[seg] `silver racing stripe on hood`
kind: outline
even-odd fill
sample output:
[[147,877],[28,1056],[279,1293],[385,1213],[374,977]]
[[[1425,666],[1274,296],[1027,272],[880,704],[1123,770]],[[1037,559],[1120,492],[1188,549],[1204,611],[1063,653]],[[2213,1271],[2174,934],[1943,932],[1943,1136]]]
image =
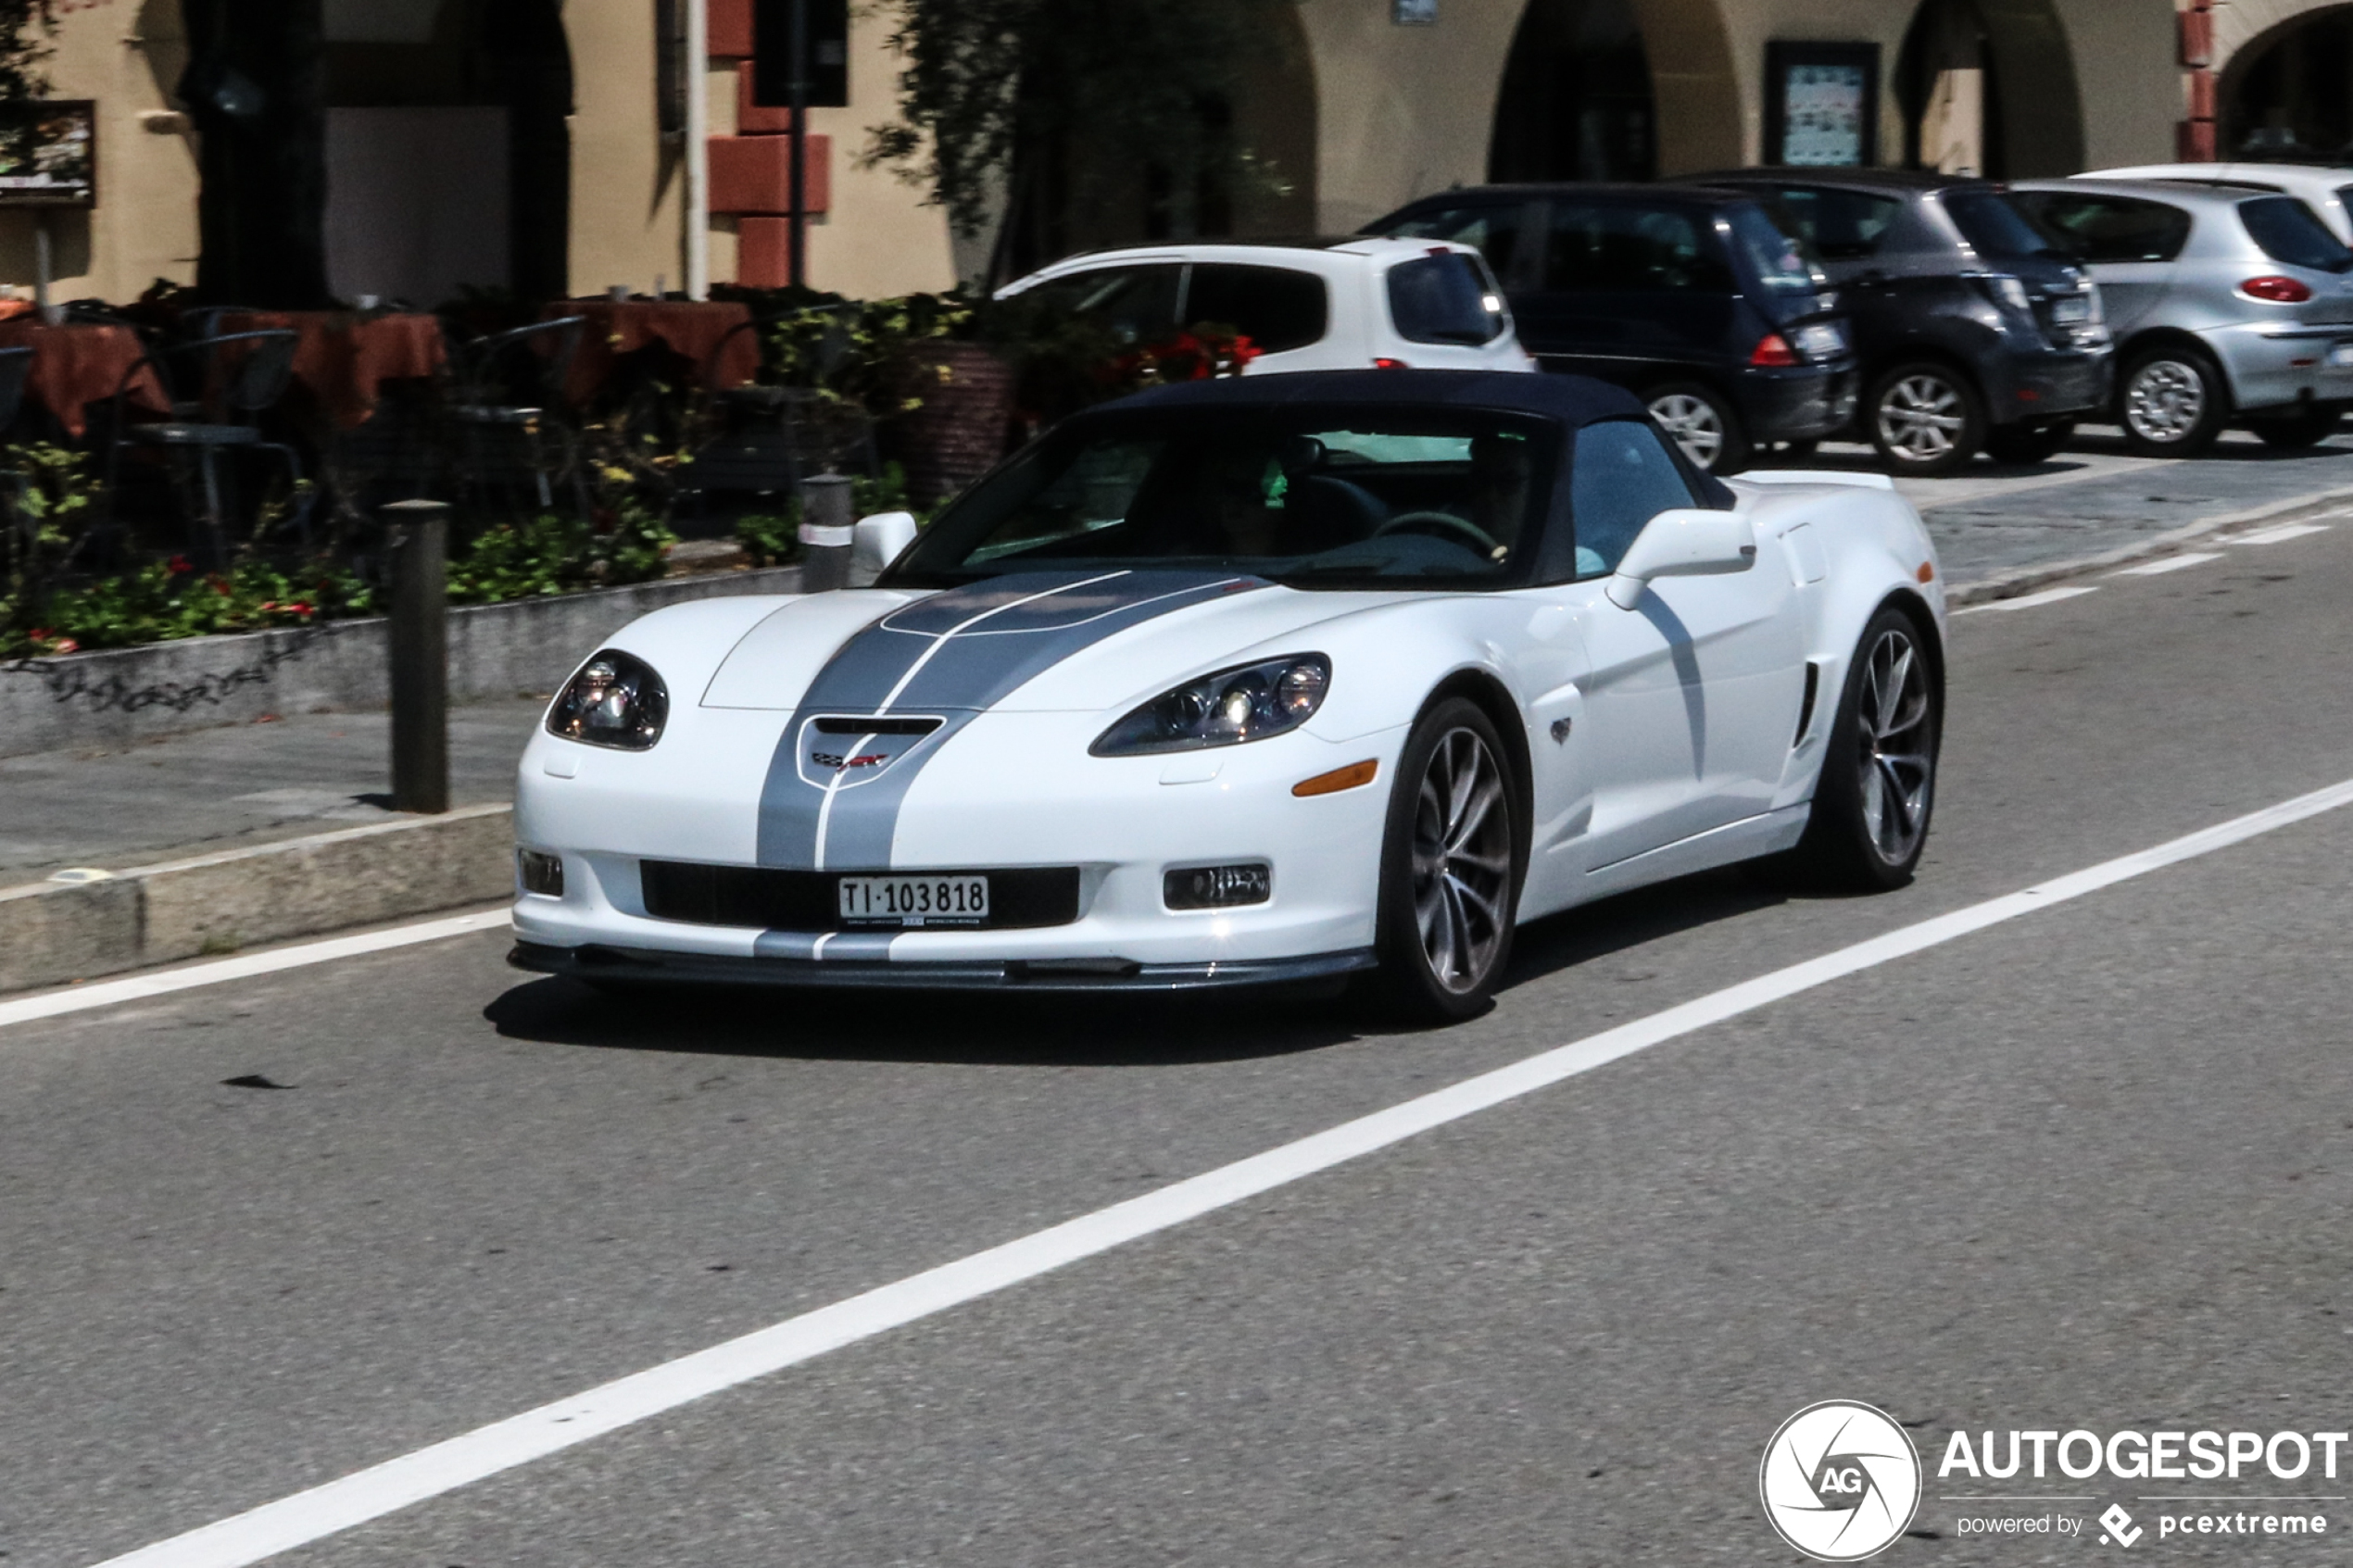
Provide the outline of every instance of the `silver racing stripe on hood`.
[[[759,808],[757,862],[763,867],[801,870],[888,870],[900,809],[912,784],[929,760],[964,725],[1044,671],[1136,624],[1227,595],[1265,585],[1258,578],[1193,571],[1120,571],[1109,572],[1026,572],[953,588],[892,611],[851,637],[820,671],[787,723],[767,771]],[[855,724],[860,716],[876,721],[869,731]]]

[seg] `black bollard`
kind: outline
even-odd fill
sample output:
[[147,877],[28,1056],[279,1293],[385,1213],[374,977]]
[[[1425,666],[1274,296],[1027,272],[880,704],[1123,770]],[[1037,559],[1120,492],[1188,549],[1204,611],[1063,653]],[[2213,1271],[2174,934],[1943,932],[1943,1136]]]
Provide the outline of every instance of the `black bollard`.
[[447,504],[413,499],[384,508],[388,533],[392,599],[389,625],[393,797],[395,810],[438,815],[449,809],[447,592]]
[[805,594],[837,589],[848,585],[853,544],[853,508],[852,481],[848,476],[827,473],[809,477],[801,484],[802,509],[798,536],[802,546],[801,588]]

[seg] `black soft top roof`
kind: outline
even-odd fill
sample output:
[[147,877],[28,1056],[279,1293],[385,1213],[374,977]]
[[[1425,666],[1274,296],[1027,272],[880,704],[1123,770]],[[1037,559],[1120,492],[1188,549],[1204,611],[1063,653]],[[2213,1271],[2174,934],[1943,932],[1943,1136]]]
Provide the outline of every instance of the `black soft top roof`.
[[1081,420],[1098,413],[1183,408],[1256,408],[1287,409],[1321,403],[1347,406],[1413,406],[1484,408],[1525,413],[1554,420],[1572,429],[1606,420],[1646,417],[1645,405],[1631,393],[1600,381],[1577,375],[1444,370],[1366,370],[1294,372],[1181,383],[1123,398],[1076,417]]

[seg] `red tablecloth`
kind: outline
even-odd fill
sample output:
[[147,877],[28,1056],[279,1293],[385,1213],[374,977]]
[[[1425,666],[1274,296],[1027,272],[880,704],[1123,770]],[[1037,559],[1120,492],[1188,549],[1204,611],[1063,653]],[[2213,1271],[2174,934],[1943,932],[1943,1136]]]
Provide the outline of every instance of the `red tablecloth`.
[[585,401],[610,378],[617,357],[658,345],[691,362],[711,390],[724,390],[749,383],[759,370],[760,348],[756,332],[743,329],[752,320],[749,308],[741,303],[635,300],[624,302],[598,298],[556,302],[542,313],[546,320],[574,315],[585,318],[582,344],[573,364],[566,394],[574,402]]
[[[138,335],[128,327],[110,324],[70,324],[53,327],[21,319],[0,323],[0,347],[31,347],[34,351],[26,390],[52,413],[73,437],[82,438],[88,430],[87,406],[110,399],[147,351]],[[131,382],[129,401],[148,413],[170,414],[170,401],[152,369],[145,369]]]
[[213,330],[218,334],[291,329],[299,334],[292,372],[340,428],[354,429],[373,416],[384,381],[434,378],[447,365],[447,349],[438,320],[433,315],[404,313],[365,317],[336,311],[224,313],[216,319]]

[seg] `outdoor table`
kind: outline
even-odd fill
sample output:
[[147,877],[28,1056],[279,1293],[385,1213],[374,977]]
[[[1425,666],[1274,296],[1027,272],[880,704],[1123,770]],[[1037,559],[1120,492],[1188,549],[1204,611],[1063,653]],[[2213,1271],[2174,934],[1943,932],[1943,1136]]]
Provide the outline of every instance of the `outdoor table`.
[[384,382],[432,379],[447,366],[447,352],[438,319],[424,313],[360,315],[341,311],[222,312],[212,324],[215,335],[289,329],[299,334],[291,372],[338,429],[352,430],[367,422],[376,412]]
[[565,395],[574,403],[584,402],[610,379],[620,356],[659,345],[693,363],[711,390],[722,391],[750,383],[759,370],[760,348],[756,333],[740,330],[752,320],[749,309],[742,303],[593,298],[554,302],[544,310],[543,320],[576,315],[585,319],[581,344],[572,366]]
[[[89,404],[110,400],[148,351],[137,333],[128,326],[107,323],[49,325],[22,318],[0,323],[0,347],[31,347],[34,351],[25,388],[78,440],[87,434]],[[152,414],[170,415],[172,403],[151,366],[141,370],[131,381],[127,395],[133,406]]]

